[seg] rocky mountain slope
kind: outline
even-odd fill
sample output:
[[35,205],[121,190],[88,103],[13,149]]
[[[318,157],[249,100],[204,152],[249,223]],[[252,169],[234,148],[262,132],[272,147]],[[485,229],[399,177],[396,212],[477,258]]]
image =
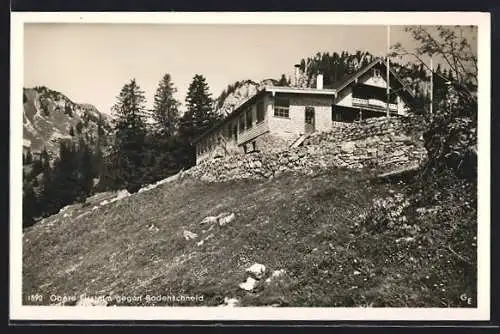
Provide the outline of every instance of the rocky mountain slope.
[[111,131],[110,120],[109,116],[100,112],[91,104],[73,102],[68,97],[61,93],[42,86],[43,87],[23,88],[23,138],[28,139],[31,143],[31,152],[40,152],[45,147],[51,157],[57,155],[60,140],[63,139],[71,140],[75,135],[82,134],[91,144],[95,142],[98,132],[98,124],[101,122],[103,134],[107,134]]
[[227,86],[227,87],[219,96],[215,101],[216,111],[220,114],[224,116],[228,115],[230,113],[237,107],[243,103],[248,99],[254,95],[261,89],[265,86],[273,86],[277,84],[277,81],[274,79],[267,79],[260,82],[256,82],[252,80],[246,79],[248,80],[237,81],[234,83]]

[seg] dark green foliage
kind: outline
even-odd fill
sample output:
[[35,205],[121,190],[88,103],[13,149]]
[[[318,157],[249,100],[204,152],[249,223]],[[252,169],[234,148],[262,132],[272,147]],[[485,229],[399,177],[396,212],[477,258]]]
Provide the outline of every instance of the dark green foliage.
[[[423,291],[429,291],[424,302],[450,307],[474,307],[476,301],[474,297],[470,305],[456,296],[476,296],[477,291],[477,99],[471,89],[477,80],[476,56],[469,52],[470,46],[450,28],[438,27],[439,37],[434,37],[423,27],[407,28],[418,44],[416,57],[438,55],[445,59],[455,59],[442,73],[439,66],[434,73],[435,91],[433,112],[424,113],[424,142],[428,155],[428,160],[421,170],[400,181],[405,191],[376,201],[357,227],[358,240],[353,247],[363,250],[365,245],[376,243],[381,246],[370,250],[379,254],[378,267],[389,266],[393,263],[386,258],[397,255],[394,261],[400,272],[408,272]],[[391,298],[380,296],[376,306],[390,306]],[[419,265],[420,272],[409,270]],[[408,259],[413,259],[414,265],[409,264]],[[405,260],[402,267],[398,260]],[[399,45],[396,50],[405,51]],[[452,83],[445,84],[448,77]]]
[[79,201],[84,201],[86,197],[92,194],[93,183],[93,179],[97,176],[95,168],[93,164],[94,157],[91,148],[82,141],[79,148],[80,150],[79,165],[80,169],[79,178],[77,181],[77,184],[81,185],[81,188],[76,196]]
[[145,100],[144,93],[137,84],[134,78],[128,84],[124,85],[113,108],[115,115],[114,123],[115,129],[115,141],[113,148],[115,159],[114,163],[120,180],[125,184],[121,185],[126,188],[129,192],[135,192],[139,190],[141,186],[141,171],[143,167],[144,147],[147,131],[145,119]]
[[57,212],[63,207],[78,201],[84,201],[93,191],[93,178],[98,176],[95,171],[96,171],[94,154],[90,146],[81,137],[78,145],[70,141],[61,141],[60,146],[59,157],[51,164],[46,150],[42,151],[39,159],[34,159],[31,165],[31,172],[25,175],[23,179],[23,226],[27,226],[32,225],[37,217],[45,217]]
[[[444,169],[451,169],[457,174],[472,180],[476,180],[477,152],[477,98],[474,90],[477,85],[477,57],[470,43],[465,37],[464,31],[470,27],[453,28],[437,26],[437,34],[431,34],[429,30],[419,26],[404,29],[410,33],[417,43],[416,53],[412,53],[421,63],[421,68],[425,63],[421,60],[422,55],[440,58],[448,68],[447,77],[435,71],[434,75],[435,81],[433,111],[425,114],[425,121],[427,130],[424,134],[425,145],[429,155],[425,173],[439,173]],[[395,53],[404,54],[410,54],[398,43],[394,47]]]
[[179,133],[183,143],[183,147],[181,155],[183,160],[182,165],[186,166],[190,166],[194,164],[196,159],[195,152],[195,147],[192,142],[196,138],[211,127],[222,118],[215,113],[213,106],[213,101],[207,84],[205,79],[202,75],[196,74],[189,87],[186,99],[186,105],[187,109],[180,121]]
[[154,101],[152,113],[152,117],[154,122],[154,126],[156,133],[160,136],[164,136],[171,137],[176,133],[179,120],[179,113],[178,108],[180,104],[173,96],[177,91],[171,79],[170,74],[166,73],[160,82],[154,97]]
[[286,78],[285,74],[282,74],[279,81],[278,82],[278,86],[289,86],[290,84],[289,80]]
[[323,74],[324,87],[327,88],[331,86],[336,82],[343,79],[348,75],[351,74],[358,69],[368,65],[369,60],[372,55],[368,52],[363,53],[359,50],[354,54],[350,54],[343,50],[340,55],[335,51],[332,55],[328,52],[318,53],[315,56],[300,60],[300,69],[305,73],[307,81],[312,84],[316,75],[319,73]]

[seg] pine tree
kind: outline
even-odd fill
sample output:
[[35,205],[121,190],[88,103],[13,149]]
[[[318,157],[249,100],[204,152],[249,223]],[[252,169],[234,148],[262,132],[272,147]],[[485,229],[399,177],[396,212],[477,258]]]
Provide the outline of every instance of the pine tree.
[[181,119],[179,131],[184,144],[183,164],[189,166],[193,164],[195,160],[195,150],[191,141],[197,137],[216,123],[220,118],[215,112],[213,108],[213,101],[207,84],[203,75],[196,74],[193,79],[189,87],[186,99],[186,105],[187,109]]
[[61,141],[60,143],[59,158],[54,165],[52,179],[52,183],[51,187],[55,190],[52,194],[52,202],[53,210],[56,211],[64,206],[73,202],[77,197],[80,192],[79,175],[80,171],[78,167],[78,158],[75,145],[73,143]]
[[85,142],[81,142],[79,149],[81,153],[80,154],[79,164],[78,168],[80,171],[80,177],[79,181],[80,187],[80,193],[78,194],[78,198],[81,202],[86,198],[92,193],[93,185],[94,172],[95,172],[93,164],[93,155],[91,150],[89,146]]
[[112,109],[116,116],[114,121],[115,133],[115,141],[113,149],[115,156],[115,164],[120,179],[124,182],[123,186],[130,192],[135,192],[139,190],[141,185],[141,176],[143,165],[143,156],[144,144],[147,132],[146,124],[145,101],[144,93],[137,84],[134,78],[129,83],[125,84],[117,98],[118,100],[115,104]]
[[289,86],[289,83],[285,75],[286,74],[282,74],[279,80],[277,85],[280,86]]
[[156,132],[160,135],[170,137],[174,135],[177,129],[179,120],[179,112],[178,108],[180,104],[173,96],[177,91],[171,79],[171,75],[167,73],[163,77],[158,86],[156,93],[155,92],[152,115]]
[[181,122],[181,126],[185,133],[187,129],[189,134],[189,139],[193,139],[212,126],[218,119],[212,107],[213,101],[209,92],[209,88],[204,77],[197,74],[194,77],[189,87],[186,99],[186,105],[187,109],[185,114],[184,114]]

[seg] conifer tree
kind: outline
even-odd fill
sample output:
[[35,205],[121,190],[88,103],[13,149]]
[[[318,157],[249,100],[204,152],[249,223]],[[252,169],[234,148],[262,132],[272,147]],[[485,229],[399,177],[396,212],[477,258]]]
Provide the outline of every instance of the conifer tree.
[[286,74],[282,74],[279,81],[278,82],[278,86],[289,86],[289,83],[285,75]]
[[171,75],[167,73],[163,77],[159,84],[154,97],[152,115],[155,131],[161,136],[170,137],[174,135],[177,129],[179,120],[179,112],[178,108],[180,104],[173,96],[177,91],[171,79]]
[[135,192],[139,190],[141,185],[141,176],[143,165],[143,153],[145,140],[147,132],[146,124],[145,101],[144,93],[138,85],[134,78],[130,82],[124,85],[112,109],[115,115],[114,125],[115,133],[115,141],[113,149],[115,156],[115,164],[119,178],[124,183],[123,186],[130,192]]
[[192,140],[214,125],[221,118],[214,112],[212,96],[209,92],[209,87],[204,76],[197,73],[190,84],[186,98],[186,105],[187,109],[180,121],[180,134],[184,142],[185,149],[184,160],[184,164],[189,166],[193,164],[195,160],[195,152]]
[[94,173],[95,169],[93,165],[93,155],[89,145],[82,141],[80,145],[80,160],[78,164],[78,168],[80,171],[80,181],[79,179],[80,187],[80,192],[78,196],[80,200],[84,200],[87,197],[92,193]]
[[209,92],[209,87],[204,76],[197,74],[194,77],[189,87],[186,99],[186,107],[187,109],[186,114],[191,115],[193,126],[195,130],[195,135],[198,135],[210,128],[213,124],[219,120],[219,116],[215,112],[213,108],[213,100],[211,95]]

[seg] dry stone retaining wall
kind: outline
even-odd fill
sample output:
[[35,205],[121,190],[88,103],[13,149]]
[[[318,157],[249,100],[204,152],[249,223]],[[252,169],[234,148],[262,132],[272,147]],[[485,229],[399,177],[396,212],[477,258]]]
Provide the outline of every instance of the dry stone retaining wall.
[[384,118],[373,118],[323,132],[314,133],[304,140],[302,146],[278,152],[255,152],[250,154],[227,157],[204,162],[184,172],[184,176],[190,176],[209,182],[225,181],[235,179],[262,178],[269,178],[286,171],[293,171],[308,174],[319,168],[343,167],[348,168],[376,168],[384,170],[406,166],[420,164],[426,159],[427,154],[423,144],[421,122],[412,117],[407,118],[397,117]]

